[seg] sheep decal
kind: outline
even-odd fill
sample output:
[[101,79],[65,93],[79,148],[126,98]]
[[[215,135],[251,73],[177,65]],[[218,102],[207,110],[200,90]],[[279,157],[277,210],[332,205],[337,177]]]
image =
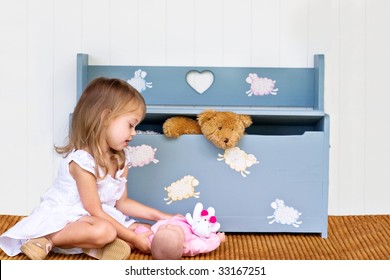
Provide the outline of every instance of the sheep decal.
[[163,199],[168,202],[167,203],[168,205],[172,203],[174,201],[182,200],[183,199],[187,199],[191,197],[199,198],[199,196],[200,192],[195,192],[195,187],[199,185],[199,181],[192,176],[191,175],[187,175],[182,178],[176,181],[169,186],[164,188],[167,191],[168,197]]
[[134,167],[142,167],[152,162],[156,164],[157,163],[159,162],[155,157],[156,148],[152,148],[151,146],[143,144],[143,145],[134,147],[130,146],[125,149],[126,157],[130,158],[130,163],[129,161],[128,166],[129,168]]
[[223,161],[233,169],[238,172],[240,172],[243,177],[246,177],[250,172],[246,170],[249,166],[250,167],[255,164],[259,163],[255,156],[252,154],[248,154],[244,151],[242,150],[238,147],[234,147],[232,148],[226,149],[223,155],[222,154],[218,154],[218,156],[217,160],[219,161]]
[[272,80],[268,78],[258,77],[257,73],[250,73],[246,79],[246,82],[250,84],[250,89],[245,93],[249,96],[255,95],[256,96],[260,96],[272,94],[270,95],[276,95],[278,90],[275,86],[276,81]]
[[152,88],[152,82],[146,82],[145,77],[147,76],[147,72],[143,71],[140,69],[138,69],[138,70],[134,72],[134,76],[131,79],[127,80],[128,83],[134,87],[137,91],[141,93],[145,91],[148,88]]
[[271,203],[271,207],[275,210],[273,215],[266,218],[271,219],[273,219],[268,223],[270,224],[274,223],[274,222],[282,224],[291,225],[297,228],[298,228],[302,221],[298,221],[299,218],[301,214],[300,212],[293,208],[285,205],[284,201],[280,199],[276,199],[275,201]]

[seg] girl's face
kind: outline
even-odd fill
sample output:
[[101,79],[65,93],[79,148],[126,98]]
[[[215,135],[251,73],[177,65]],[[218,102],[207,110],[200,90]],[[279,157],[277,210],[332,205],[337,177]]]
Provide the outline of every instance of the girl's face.
[[112,150],[120,151],[127,147],[132,138],[136,133],[135,129],[143,117],[143,112],[142,108],[141,108],[134,111],[122,114],[109,121],[108,125],[106,129],[106,142],[109,148],[114,149]]

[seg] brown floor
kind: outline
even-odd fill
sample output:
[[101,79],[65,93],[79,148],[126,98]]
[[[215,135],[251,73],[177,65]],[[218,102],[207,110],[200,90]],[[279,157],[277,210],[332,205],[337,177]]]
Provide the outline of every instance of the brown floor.
[[[268,260],[390,260],[390,215],[367,215],[363,216],[329,216],[328,238],[324,239],[318,234],[237,234],[227,233],[227,239],[218,249],[210,253],[196,256],[191,258],[185,257],[186,260],[253,260],[257,259]],[[0,235],[23,217],[18,216],[0,215]],[[83,254],[77,255],[66,255],[50,253],[47,259],[54,260],[83,260],[93,259]],[[131,254],[129,259],[134,260],[148,260],[152,257],[136,251]],[[4,252],[0,250],[0,260],[22,260],[27,259],[23,254],[13,257],[8,257]]]

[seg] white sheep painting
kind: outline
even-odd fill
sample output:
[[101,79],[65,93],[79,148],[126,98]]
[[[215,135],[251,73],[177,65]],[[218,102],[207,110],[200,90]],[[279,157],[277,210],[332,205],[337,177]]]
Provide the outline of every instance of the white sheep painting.
[[275,201],[271,203],[271,207],[275,210],[272,216],[268,216],[267,219],[273,219],[268,223],[270,224],[274,223],[274,222],[282,224],[291,225],[297,228],[302,224],[302,221],[298,221],[301,215],[301,213],[297,210],[292,207],[285,205],[284,201],[280,199],[276,199]]
[[226,149],[223,155],[222,154],[218,154],[218,158],[216,159],[219,161],[223,161],[233,169],[238,172],[240,172],[243,177],[246,177],[250,172],[246,170],[248,168],[255,164],[259,163],[259,162],[256,157],[252,154],[248,154],[244,151],[242,150],[238,147],[234,147],[232,148]]
[[140,69],[138,69],[138,70],[134,72],[134,75],[131,79],[127,80],[128,83],[134,87],[137,91],[141,93],[145,91],[148,88],[152,88],[152,82],[147,82],[145,79],[148,73]]
[[168,197],[163,199],[165,200],[167,204],[171,204],[172,202],[184,199],[187,199],[192,197],[199,198],[200,192],[195,192],[195,187],[199,185],[199,181],[193,176],[191,175],[187,175],[182,178],[174,182],[169,186],[164,188],[167,192]]
[[131,146],[127,147],[124,151],[125,151],[126,157],[130,159],[128,166],[129,168],[134,167],[142,167],[148,164],[153,162],[155,164],[159,162],[155,157],[155,155],[157,148],[154,148],[148,145],[142,144],[144,145],[136,146]]

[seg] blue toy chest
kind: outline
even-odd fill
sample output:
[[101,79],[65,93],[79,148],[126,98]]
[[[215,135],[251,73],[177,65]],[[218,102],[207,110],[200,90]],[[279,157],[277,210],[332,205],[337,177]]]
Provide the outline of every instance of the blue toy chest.
[[[211,206],[215,208],[218,221],[221,225],[221,232],[263,232],[320,233],[323,238],[327,237],[328,214],[329,119],[324,110],[324,55],[315,55],[313,68],[203,67],[137,66],[112,66],[88,65],[88,54],[78,54],[78,77],[77,92],[78,98],[89,81],[100,76],[120,78],[129,82],[144,95],[147,105],[147,116],[137,129],[141,131],[130,143],[136,162],[129,170],[128,181],[129,196],[143,203],[170,213],[192,213],[196,202],[202,202],[205,208]],[[162,123],[171,116],[184,116],[193,117],[207,109],[213,109],[217,111],[230,111],[251,116],[253,122],[239,142],[237,148],[226,150],[218,149],[202,135],[183,135],[176,139],[168,138],[162,134]]]

